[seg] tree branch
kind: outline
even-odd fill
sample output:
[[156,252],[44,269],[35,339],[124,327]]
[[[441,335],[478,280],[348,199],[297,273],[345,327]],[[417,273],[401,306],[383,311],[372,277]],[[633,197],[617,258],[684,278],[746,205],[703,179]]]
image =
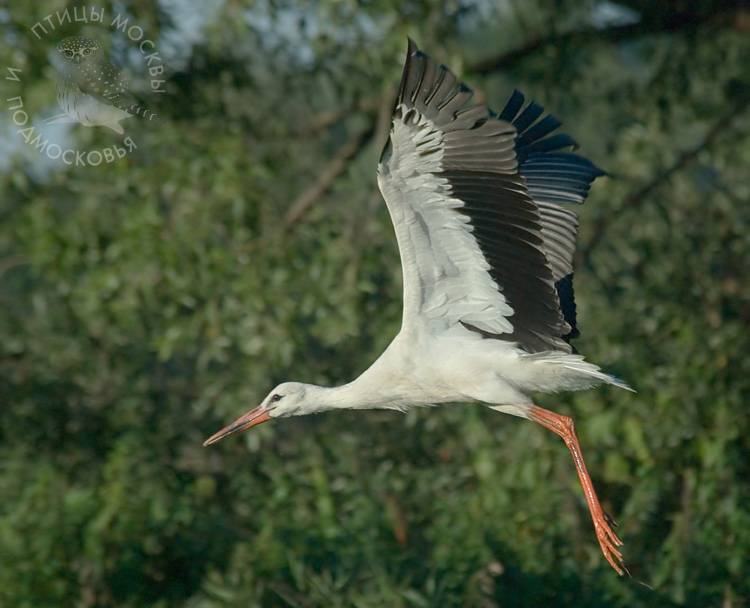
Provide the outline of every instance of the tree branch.
[[301,193],[293,202],[285,215],[283,226],[285,230],[290,228],[305,215],[317,199],[325,193],[346,168],[348,161],[358,153],[369,139],[372,133],[372,129],[368,129],[363,132],[353,135],[337,152],[320,174],[317,180]]
[[28,259],[25,255],[15,254],[17,255],[12,255],[4,259],[0,260],[0,278],[4,274],[9,270],[20,265],[24,265],[29,263]]
[[[704,25],[726,24],[735,27],[744,22],[741,18],[745,16],[741,1],[713,10],[692,11],[657,10],[652,13],[643,13],[639,22],[602,27],[592,26],[571,31],[554,33],[536,38],[516,48],[504,52],[496,56],[478,61],[468,66],[470,71],[481,74],[487,74],[506,67],[549,46],[574,43],[578,44],[601,40],[613,42],[645,35],[694,30]],[[656,7],[660,7],[660,3],[652,3]]]
[[393,109],[396,92],[395,87],[389,87],[383,91],[377,105],[378,109],[374,137],[376,146],[380,149],[384,146],[389,136],[391,126]]
[[359,100],[351,107],[340,108],[320,113],[311,119],[302,133],[308,135],[316,134],[326,129],[356,111],[362,111],[366,113],[371,113],[378,109],[380,102],[380,97],[373,97]]
[[594,223],[592,235],[586,245],[579,250],[585,261],[589,261],[591,254],[602,240],[608,228],[627,211],[631,211],[640,207],[647,201],[649,196],[665,183],[669,181],[672,176],[696,160],[700,153],[711,145],[722,133],[726,132],[735,118],[750,106],[750,98],[746,98],[735,104],[727,113],[722,115],[706,133],[697,145],[680,153],[672,164],[654,175],[650,180],[627,195],[618,206],[609,213],[601,215]]

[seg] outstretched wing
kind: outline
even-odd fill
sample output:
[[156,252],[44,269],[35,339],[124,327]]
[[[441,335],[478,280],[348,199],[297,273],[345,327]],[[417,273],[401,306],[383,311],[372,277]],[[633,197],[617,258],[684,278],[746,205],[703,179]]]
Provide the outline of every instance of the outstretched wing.
[[[401,255],[404,283],[404,328],[421,324],[438,333],[459,325],[486,336],[516,342],[526,351],[571,350],[565,339],[573,329],[560,307],[555,275],[568,269],[570,220],[555,196],[567,196],[569,185],[542,181],[552,175],[544,165],[533,165],[542,156],[551,161],[547,145],[559,135],[544,139],[552,122],[537,128],[535,112],[518,114],[524,98],[509,118],[496,117],[483,105],[471,102],[472,93],[446,67],[436,64],[409,41],[408,54],[394,110],[391,134],[378,167],[378,180],[394,224]],[[519,169],[529,168],[529,185]],[[565,231],[560,237],[560,221]]]
[[551,269],[563,316],[571,329],[563,338],[567,340],[578,336],[573,285],[573,266],[578,224],[577,216],[572,207],[583,203],[595,178],[606,174],[587,159],[566,150],[577,147],[577,143],[567,134],[552,134],[562,123],[552,115],[543,116],[544,108],[533,101],[525,105],[524,95],[516,89],[498,117],[511,123],[517,129],[516,149],[520,173],[524,179],[529,193],[539,208],[545,254]]

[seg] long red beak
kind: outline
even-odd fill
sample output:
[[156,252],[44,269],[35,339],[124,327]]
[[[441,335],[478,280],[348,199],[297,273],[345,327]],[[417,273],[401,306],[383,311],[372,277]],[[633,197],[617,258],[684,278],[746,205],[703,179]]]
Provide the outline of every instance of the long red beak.
[[267,409],[262,406],[258,406],[245,414],[207,439],[202,446],[208,446],[232,434],[244,431],[263,423],[271,419]]

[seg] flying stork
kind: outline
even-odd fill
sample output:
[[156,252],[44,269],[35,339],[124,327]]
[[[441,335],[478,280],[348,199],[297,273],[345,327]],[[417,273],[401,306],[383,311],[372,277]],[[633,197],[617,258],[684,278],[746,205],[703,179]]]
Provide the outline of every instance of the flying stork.
[[577,146],[570,136],[553,132],[562,124],[534,101],[527,103],[523,94],[516,90],[499,115],[472,99],[472,91],[447,69],[423,53],[409,39],[406,62],[394,107],[390,135],[378,163],[377,179],[395,230],[403,272],[403,314],[401,330],[380,357],[354,381],[334,388],[286,381],[272,390],[262,403],[207,439],[204,446],[273,419],[347,408],[405,410],[411,407],[475,401],[494,410],[532,420],[561,436],[571,453],[604,557],[619,575],[626,571],[612,522],[602,509],[584,461],[572,418],[534,405],[531,394],[583,390],[602,384],[633,390],[574,352],[569,341],[578,335],[572,280],[577,221],[574,205],[583,203],[593,179],[605,174],[590,161],[570,151]]

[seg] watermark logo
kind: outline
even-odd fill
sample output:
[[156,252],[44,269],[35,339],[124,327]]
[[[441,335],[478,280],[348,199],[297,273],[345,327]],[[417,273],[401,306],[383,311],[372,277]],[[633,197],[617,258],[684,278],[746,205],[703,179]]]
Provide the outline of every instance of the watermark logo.
[[[42,125],[74,124],[94,128],[105,128],[116,134],[118,141],[104,147],[83,149],[65,143],[68,137],[53,142],[55,129],[36,126],[21,93],[5,99],[6,109],[18,136],[27,144],[50,159],[77,166],[95,166],[120,160],[138,147],[132,136],[127,134],[128,125],[134,120],[153,121],[158,118],[140,94],[136,93],[130,85],[125,72],[112,63],[101,41],[102,29],[110,36],[115,35],[136,50],[141,59],[143,79],[148,81],[147,95],[164,93],[166,81],[163,61],[154,41],[148,38],[142,28],[120,13],[108,18],[104,8],[92,6],[81,6],[64,9],[48,15],[28,28],[36,40],[48,43],[52,48],[51,59],[55,74],[55,113],[42,121]],[[22,85],[23,69],[6,65],[5,80]],[[65,30],[75,26],[95,31],[95,35],[62,36]]]

